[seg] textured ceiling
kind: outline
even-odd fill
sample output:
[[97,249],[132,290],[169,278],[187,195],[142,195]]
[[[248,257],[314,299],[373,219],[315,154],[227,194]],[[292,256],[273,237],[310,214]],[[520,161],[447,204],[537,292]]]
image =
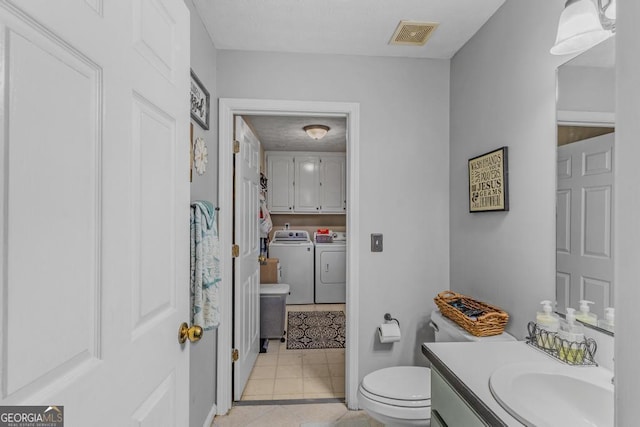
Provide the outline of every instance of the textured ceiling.
[[[481,27],[492,16],[505,0],[287,0],[193,0],[196,7],[217,49],[245,50],[279,52],[313,53],[432,58],[451,58]],[[426,21],[441,23],[425,45],[418,47],[389,45],[389,41],[400,20]]]
[[[309,151],[332,152],[346,152],[346,119],[337,117],[321,117],[271,116],[243,116],[252,128],[266,151]],[[322,124],[330,127],[329,131],[323,139],[316,141],[309,137],[302,128],[311,124]]]

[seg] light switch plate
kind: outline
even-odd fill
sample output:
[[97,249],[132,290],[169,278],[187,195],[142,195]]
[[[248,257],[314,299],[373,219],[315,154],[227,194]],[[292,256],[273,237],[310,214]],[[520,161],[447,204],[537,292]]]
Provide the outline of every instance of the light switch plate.
[[383,234],[379,233],[372,233],[371,236],[371,252],[382,252],[383,250]]

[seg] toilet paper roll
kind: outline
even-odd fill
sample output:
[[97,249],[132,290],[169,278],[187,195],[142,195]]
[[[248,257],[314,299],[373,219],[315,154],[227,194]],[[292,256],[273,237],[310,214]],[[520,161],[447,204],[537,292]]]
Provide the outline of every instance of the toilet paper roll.
[[378,327],[378,332],[379,338],[381,343],[389,343],[396,342],[400,341],[401,337],[401,332],[398,323],[386,323],[382,324]]

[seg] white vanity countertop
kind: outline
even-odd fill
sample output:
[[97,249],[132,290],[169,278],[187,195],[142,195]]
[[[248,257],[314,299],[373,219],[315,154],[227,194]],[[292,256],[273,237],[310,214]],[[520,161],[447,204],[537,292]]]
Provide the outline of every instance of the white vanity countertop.
[[[423,354],[430,360],[432,364],[445,378],[465,399],[470,406],[489,423],[492,416],[496,417],[508,426],[519,426],[523,425],[500,406],[491,393],[489,386],[489,378],[496,369],[509,364],[523,362],[533,362],[555,364],[562,364],[540,351],[529,346],[523,341],[512,342],[469,342],[423,343],[422,348]],[[456,384],[456,377],[464,385]],[[466,386],[468,390],[461,390],[459,386]],[[474,401],[474,394],[481,402]],[[490,413],[486,414],[486,408]]]

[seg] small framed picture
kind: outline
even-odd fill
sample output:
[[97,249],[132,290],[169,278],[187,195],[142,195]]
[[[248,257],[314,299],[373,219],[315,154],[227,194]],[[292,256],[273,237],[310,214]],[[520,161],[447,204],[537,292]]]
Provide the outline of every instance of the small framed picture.
[[191,87],[190,91],[191,109],[191,118],[198,123],[203,129],[208,130],[209,128],[210,102],[210,95],[193,70],[191,70]]
[[508,188],[508,162],[507,160],[508,148],[506,146],[473,158],[468,161],[469,193],[469,212],[509,211]]

